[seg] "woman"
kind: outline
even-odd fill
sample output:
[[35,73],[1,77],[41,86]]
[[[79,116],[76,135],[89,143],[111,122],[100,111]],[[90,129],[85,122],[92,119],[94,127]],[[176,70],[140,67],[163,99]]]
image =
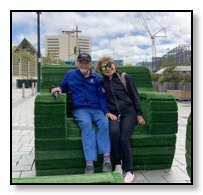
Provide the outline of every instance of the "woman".
[[141,125],[146,124],[142,116],[142,110],[141,112],[140,102],[137,90],[132,79],[129,75],[125,74],[126,85],[126,89],[120,78],[122,73],[118,73],[116,69],[116,65],[111,57],[103,57],[97,62],[96,68],[103,76],[102,85],[104,90],[106,94],[107,99],[109,108],[115,116],[110,118],[110,134],[112,154],[113,154],[115,165],[115,171],[123,173],[122,166],[121,162],[124,162],[126,174],[124,176],[124,181],[127,183],[132,183],[134,179],[133,168],[133,162],[132,153],[130,145],[129,140],[132,134],[134,126],[137,124]]

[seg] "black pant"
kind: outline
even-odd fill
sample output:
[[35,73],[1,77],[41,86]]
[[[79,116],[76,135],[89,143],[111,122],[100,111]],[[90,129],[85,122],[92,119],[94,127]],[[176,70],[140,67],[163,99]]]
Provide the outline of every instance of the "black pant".
[[135,112],[134,112],[127,115],[123,116],[120,117],[120,121],[116,120],[110,120],[110,130],[111,148],[114,159],[116,165],[119,164],[121,164],[121,161],[122,159],[125,165],[126,171],[132,171],[133,167],[133,162],[132,153],[130,145],[129,140],[132,134],[133,130],[134,127],[137,121],[137,116]]

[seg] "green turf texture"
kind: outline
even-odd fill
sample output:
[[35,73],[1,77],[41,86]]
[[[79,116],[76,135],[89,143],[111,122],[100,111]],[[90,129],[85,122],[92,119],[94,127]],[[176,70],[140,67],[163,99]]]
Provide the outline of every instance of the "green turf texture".
[[186,134],[185,147],[186,151],[185,155],[186,161],[186,169],[189,176],[191,179],[191,149],[192,151],[191,144],[191,112],[190,115],[188,117],[186,129]]
[[88,174],[83,174],[69,175],[51,176],[45,176],[31,177],[17,178],[13,178],[12,181],[13,184],[22,183],[71,183],[88,183],[86,184],[95,183],[124,183],[123,176],[119,173],[114,172],[110,173],[106,173]]
[[[77,67],[75,66],[60,66],[46,65],[42,67],[42,82],[40,91],[35,100],[35,117],[34,121],[35,125],[35,157],[36,175],[39,176],[66,174],[80,174],[84,172],[85,162],[81,140],[81,134],[80,130],[74,122],[72,116],[72,108],[71,93],[61,94],[57,100],[48,92],[51,85],[58,86],[63,79],[66,72]],[[135,170],[162,169],[171,167],[175,152],[176,136],[178,126],[177,121],[178,117],[177,112],[177,105],[172,95],[165,93],[156,92],[153,88],[149,70],[145,67],[118,67],[118,71],[125,72],[129,74],[133,79],[138,90],[141,102],[141,106],[143,111],[143,117],[145,118],[146,124],[142,126],[135,126],[130,142],[132,149],[134,162],[133,167]],[[98,162],[95,162],[95,172],[101,173],[102,157],[98,155]],[[93,123],[93,128],[97,131],[96,127]]]

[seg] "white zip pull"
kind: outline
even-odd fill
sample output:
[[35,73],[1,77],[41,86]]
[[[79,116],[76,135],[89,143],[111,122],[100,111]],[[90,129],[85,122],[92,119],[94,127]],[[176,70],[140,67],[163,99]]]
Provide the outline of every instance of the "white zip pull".
[[120,115],[121,117],[120,113],[117,118],[118,122],[120,121]]

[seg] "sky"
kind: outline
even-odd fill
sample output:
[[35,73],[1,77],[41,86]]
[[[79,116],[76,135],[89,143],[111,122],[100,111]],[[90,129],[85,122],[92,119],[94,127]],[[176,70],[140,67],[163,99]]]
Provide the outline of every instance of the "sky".
[[[78,24],[78,29],[82,31],[77,36],[90,36],[92,39],[92,59],[97,60],[104,55],[108,55],[112,57],[116,60],[124,60],[124,63],[130,63],[134,64],[141,62],[151,61],[152,53],[152,41],[149,34],[156,35],[154,48],[156,49],[156,55],[152,55],[155,57],[160,57],[170,50],[182,44],[191,44],[191,25],[192,13],[189,11],[175,11],[171,12],[163,11],[156,12],[150,11],[142,12],[133,11],[129,12],[120,11],[112,12],[110,11],[102,12],[43,12],[40,16],[40,46],[43,57],[45,53],[45,47],[44,43],[45,39],[45,35],[60,35],[62,30],[75,30]],[[24,37],[37,49],[37,16],[36,12],[28,12],[12,12],[12,46],[20,44]],[[141,13],[145,21],[145,26],[144,26],[138,13]],[[147,25],[148,30],[144,27]]]

